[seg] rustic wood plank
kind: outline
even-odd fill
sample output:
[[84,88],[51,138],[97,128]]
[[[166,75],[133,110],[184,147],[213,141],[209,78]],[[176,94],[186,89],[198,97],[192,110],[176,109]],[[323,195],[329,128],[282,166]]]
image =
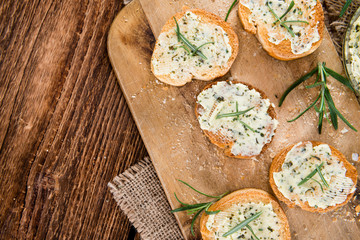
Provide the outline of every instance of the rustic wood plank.
[[107,183],[115,176],[146,155],[146,151],[117,82],[107,57],[106,46],[107,32],[114,17],[121,8],[121,2],[110,0],[78,1],[1,1],[0,9],[0,147],[0,239],[32,239],[57,238],[80,239],[128,239],[130,225],[126,217],[119,211],[107,188]]
[[[176,179],[182,179],[210,194],[217,194],[246,187],[254,187],[271,191],[268,181],[268,172],[272,156],[285,146],[298,141],[310,139],[324,141],[338,148],[350,159],[352,153],[360,149],[360,134],[350,131],[342,135],[341,130],[346,126],[339,122],[339,131],[334,131],[330,125],[325,123],[323,135],[317,135],[315,112],[310,112],[292,124],[285,121],[294,116],[309,103],[316,90],[307,92],[303,87],[291,94],[282,108],[276,108],[280,122],[275,138],[269,149],[256,159],[241,160],[225,157],[221,150],[210,144],[207,138],[202,134],[194,114],[195,97],[207,83],[200,81],[194,81],[182,87],[173,87],[156,81],[150,70],[150,60],[154,39],[151,31],[157,36],[166,20],[185,3],[189,6],[203,8],[224,17],[228,6],[227,1],[175,1],[155,0],[150,2],[145,0],[136,0],[124,9],[114,21],[109,34],[108,50],[111,61],[134,118],[172,206],[177,208],[178,204],[173,197],[173,192],[177,193],[180,198],[194,201],[204,201],[205,198],[198,196],[176,181]],[[294,80],[302,75],[319,61],[326,61],[328,66],[341,73],[342,67],[328,33],[322,45],[313,55],[294,61],[284,62],[273,59],[263,50],[254,36],[244,32],[234,10],[229,20],[237,32],[240,39],[240,53],[229,73],[236,79],[247,82],[263,90],[276,105],[280,95]],[[305,212],[297,208],[290,209],[283,205],[289,218],[293,239],[354,239],[360,232],[354,210],[354,204],[349,204],[335,213],[319,215]],[[344,87],[333,81],[330,85],[339,108],[354,125],[359,129],[360,108],[354,95]],[[189,233],[190,219],[184,212],[176,215],[186,237],[191,238]],[[321,226],[332,226],[327,228]]]

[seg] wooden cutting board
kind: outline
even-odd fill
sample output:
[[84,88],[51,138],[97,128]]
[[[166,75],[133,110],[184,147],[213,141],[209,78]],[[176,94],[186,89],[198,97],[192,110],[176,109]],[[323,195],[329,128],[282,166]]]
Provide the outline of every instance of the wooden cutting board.
[[[235,159],[224,156],[222,150],[211,144],[201,131],[194,113],[195,100],[197,95],[208,82],[194,81],[182,87],[174,87],[158,82],[150,71],[150,60],[155,41],[167,19],[180,10],[184,3],[190,7],[202,8],[224,17],[231,2],[223,0],[201,1],[134,0],[119,13],[111,27],[108,38],[108,53],[121,87],[171,205],[174,208],[179,206],[174,197],[174,192],[185,202],[192,203],[208,200],[190,190],[175,179],[181,179],[209,194],[217,194],[249,187],[262,189],[271,192],[268,180],[268,172],[272,159],[279,150],[290,144],[305,140],[323,141],[336,147],[350,159],[352,154],[360,151],[360,135],[340,122],[338,131],[333,130],[332,126],[325,121],[322,135],[317,134],[317,117],[313,109],[292,124],[285,121],[293,118],[316,97],[317,89],[307,90],[302,86],[290,94],[282,107],[276,109],[280,123],[271,146],[259,158],[246,160]],[[278,61],[267,54],[254,36],[244,31],[234,9],[228,20],[238,34],[240,43],[239,54],[229,73],[223,79],[230,77],[246,82],[264,91],[273,103],[278,104],[280,96],[290,84],[315,66],[318,61],[326,61],[327,66],[343,74],[343,67],[327,32],[319,50],[307,57],[289,62]],[[303,211],[298,208],[290,209],[282,203],[290,224],[293,239],[359,239],[360,233],[359,220],[355,218],[355,205],[359,203],[354,200],[338,211],[326,214],[316,214]],[[355,127],[360,130],[360,108],[353,93],[333,80],[329,80],[336,106]],[[183,212],[175,215],[186,239],[192,239],[189,231],[191,218]],[[359,171],[359,164],[350,161],[356,165]]]

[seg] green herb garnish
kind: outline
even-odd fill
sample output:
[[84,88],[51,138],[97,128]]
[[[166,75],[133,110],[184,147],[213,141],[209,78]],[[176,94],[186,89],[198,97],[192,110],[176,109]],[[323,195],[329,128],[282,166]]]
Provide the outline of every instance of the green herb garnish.
[[216,117],[216,119],[218,119],[226,117],[236,117],[244,114],[249,111],[253,109],[255,107],[252,107],[248,109],[243,111],[238,111],[238,110],[237,108],[235,112],[220,114],[219,113]]
[[[319,113],[318,130],[319,134],[321,134],[323,118],[327,118],[327,109],[329,110],[331,122],[331,123],[336,131],[338,128],[338,117],[353,130],[357,132],[357,129],[352,126],[339,111],[335,106],[335,104],[331,96],[329,89],[326,84],[327,84],[327,77],[330,76],[337,80],[355,92],[348,79],[342,76],[334,71],[330,69],[325,66],[325,62],[319,62],[316,68],[293,83],[284,93],[281,98],[279,103],[279,107],[280,107],[289,93],[295,88],[303,82],[311,77],[317,72],[317,76],[314,84],[306,86],[307,89],[317,87],[321,87],[320,92],[318,96],[313,103],[312,103],[302,112],[296,117],[288,122],[292,122],[296,120],[300,117],[311,108],[314,107],[315,111]],[[318,108],[316,105],[320,99],[320,104]]]
[[[259,212],[246,219],[229,231],[224,234],[223,233],[223,237],[226,237],[234,233],[243,228],[248,226],[248,228],[249,228],[248,224],[258,218],[262,213],[262,211]],[[250,228],[249,230],[253,233],[252,229]]]
[[300,186],[305,183],[310,179],[316,182],[320,185],[322,192],[324,192],[323,188],[321,183],[315,179],[311,178],[317,173],[318,173],[323,183],[326,187],[330,187],[329,186],[323,175],[321,171],[321,168],[324,164],[324,162],[319,165],[316,165],[316,169],[314,170],[308,175],[299,183],[298,182],[298,186]]
[[268,2],[266,2],[266,5],[277,20],[274,22],[272,23],[275,24],[278,22],[279,22],[280,26],[284,27],[290,33],[292,37],[295,37],[295,35],[293,31],[285,24],[288,23],[302,23],[309,24],[309,22],[301,20],[281,21],[286,15],[287,13],[291,11],[295,4],[293,0],[292,0],[289,6],[285,12],[281,17],[278,17],[278,16],[275,12],[270,6]]
[[342,17],[351,3],[353,1],[351,0],[347,0],[342,9],[340,13],[339,17]]
[[237,0],[234,0],[229,9],[225,18],[225,23],[227,21],[230,13],[233,8],[237,2]]
[[178,41],[184,43],[185,45],[186,46],[181,46],[189,53],[191,52],[192,57],[195,54],[206,60],[207,58],[199,49],[205,45],[210,44],[215,42],[209,42],[205,43],[198,47],[194,46],[196,45],[191,44],[189,40],[185,38],[185,36],[180,32],[180,28],[177,21],[175,17],[174,18],[176,25],[176,29],[175,31],[177,35]]
[[214,211],[208,211],[211,205],[229,193],[230,192],[226,192],[218,196],[214,196],[203,193],[182,180],[177,180],[179,181],[198,193],[207,197],[213,198],[216,199],[215,201],[205,202],[206,203],[189,204],[184,203],[178,199],[177,195],[174,193],[176,199],[182,206],[182,207],[175,209],[170,212],[174,213],[177,212],[186,211],[188,215],[195,214],[192,220],[191,227],[191,232],[193,236],[195,236],[194,229],[194,224],[196,219],[200,214],[201,212],[205,210],[205,213],[208,215],[216,214],[221,211],[220,210]]
[[216,117],[216,119],[218,119],[226,117],[236,117],[237,120],[243,125],[250,130],[254,132],[256,131],[247,124],[241,120],[240,120],[239,116],[244,114],[249,111],[253,109],[254,107],[248,109],[243,111],[239,111],[238,108],[238,102],[236,102],[236,110],[235,112],[220,114],[219,113]]

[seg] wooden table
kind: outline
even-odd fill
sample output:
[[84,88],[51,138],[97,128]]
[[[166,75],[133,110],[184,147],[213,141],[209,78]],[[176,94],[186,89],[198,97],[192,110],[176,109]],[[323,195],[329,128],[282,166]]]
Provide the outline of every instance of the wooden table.
[[14,1],[0,1],[0,162],[0,239],[45,239],[131,239],[138,238],[126,217],[117,207],[108,190],[107,184],[113,177],[126,169],[147,154],[146,150],[135,125],[115,77],[107,55],[106,44],[108,30],[112,21],[122,7],[121,0],[59,1]]

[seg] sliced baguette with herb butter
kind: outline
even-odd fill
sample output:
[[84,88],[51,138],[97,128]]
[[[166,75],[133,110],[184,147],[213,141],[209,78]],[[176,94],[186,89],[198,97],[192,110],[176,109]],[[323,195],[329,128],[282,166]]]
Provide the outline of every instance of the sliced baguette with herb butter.
[[[346,204],[351,198],[355,191],[357,180],[357,173],[356,168],[349,163],[343,154],[333,147],[320,142],[308,141],[292,145],[282,150],[274,159],[270,168],[270,184],[278,199],[284,202],[290,207],[298,206],[307,211],[314,212],[328,212]],[[316,172],[318,167],[320,173]]]
[[[250,158],[259,155],[271,142],[278,124],[274,107],[264,93],[248,84],[234,81],[219,81],[207,85],[197,97],[195,112],[200,124],[200,127],[209,138],[211,142],[221,148],[225,148],[225,155],[238,158]],[[240,113],[242,111],[246,112],[237,116],[233,116],[236,112]],[[228,117],[224,116],[231,115]]]
[[[290,60],[300,58],[308,55],[315,51],[320,46],[324,33],[324,16],[321,4],[318,0],[294,0],[294,5],[288,13],[287,10],[291,4],[291,0],[240,0],[238,13],[245,30],[250,33],[255,34],[265,50],[273,57],[280,60]],[[275,13],[290,30],[287,29],[276,20]],[[285,14],[283,18],[280,17]]]
[[[216,211],[220,210],[220,212],[211,215],[203,214],[200,221],[200,229],[203,240],[240,239],[255,239],[254,234],[260,239],[266,240],[267,239],[287,240],[291,238],[289,225],[286,216],[276,199],[268,193],[262,190],[248,188],[236,191],[224,197],[209,208],[209,211]],[[253,232],[252,234],[248,227],[244,227],[225,237],[224,234],[225,234],[244,221],[255,215],[256,214],[260,214],[260,216],[247,224]]]
[[[156,78],[165,83],[176,86],[182,86],[194,79],[209,81],[224,75],[228,72],[238,53],[238,39],[236,34],[227,22],[212,13],[199,9],[190,9],[185,8],[182,12],[176,14],[167,21],[163,28],[156,42],[151,61],[151,68]],[[176,19],[179,25],[180,33],[194,46],[205,56],[205,58],[198,55],[179,39],[176,32],[177,28],[174,18]]]

